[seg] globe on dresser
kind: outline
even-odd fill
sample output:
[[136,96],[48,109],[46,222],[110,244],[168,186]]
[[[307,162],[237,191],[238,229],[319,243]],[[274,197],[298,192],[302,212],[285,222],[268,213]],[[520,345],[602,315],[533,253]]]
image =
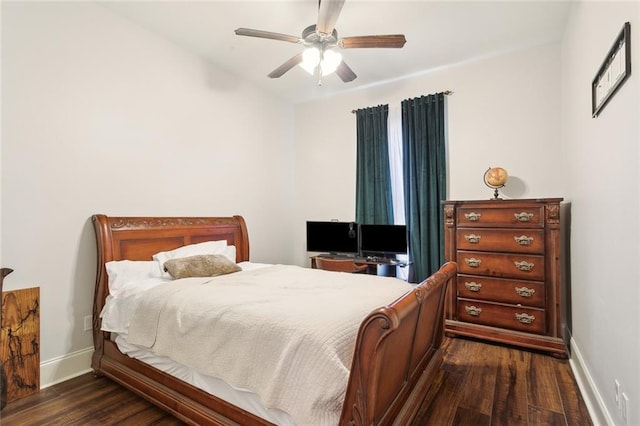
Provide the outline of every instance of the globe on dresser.
[[489,167],[485,172],[483,178],[485,185],[493,189],[494,189],[494,199],[499,199],[499,194],[498,189],[504,187],[507,181],[508,177],[508,173],[504,168],[498,167]]

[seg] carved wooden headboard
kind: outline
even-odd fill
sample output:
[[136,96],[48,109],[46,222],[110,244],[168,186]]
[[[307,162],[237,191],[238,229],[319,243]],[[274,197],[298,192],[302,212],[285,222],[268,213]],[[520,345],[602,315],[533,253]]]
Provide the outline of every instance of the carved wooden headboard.
[[92,216],[97,242],[98,252],[93,314],[94,330],[99,329],[99,316],[108,293],[108,278],[105,267],[105,263],[116,260],[152,260],[153,254],[163,251],[171,250],[185,245],[218,240],[226,240],[228,245],[236,245],[236,262],[249,261],[249,242],[246,225],[242,216],[222,217],[114,217],[98,214]]

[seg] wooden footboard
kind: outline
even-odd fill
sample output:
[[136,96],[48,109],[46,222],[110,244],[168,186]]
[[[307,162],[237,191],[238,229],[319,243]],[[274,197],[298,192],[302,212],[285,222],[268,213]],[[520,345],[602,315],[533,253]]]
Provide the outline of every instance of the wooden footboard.
[[[153,253],[203,241],[223,239],[237,247],[237,261],[249,260],[249,245],[245,222],[241,216],[200,218],[114,217],[95,215],[93,220],[98,252],[98,260],[93,315],[94,354],[91,362],[95,374],[107,376],[189,424],[198,425],[223,425],[264,426],[270,423],[146,364],[122,354],[110,339],[110,333],[101,331],[100,314],[108,294],[108,280],[104,263],[115,260],[150,260]],[[444,296],[447,283],[455,275],[455,263],[447,263],[436,273],[394,302],[371,313],[362,323],[357,338],[352,367],[341,417],[340,425],[409,425],[415,416],[425,394],[442,361],[441,347],[444,325]]]
[[392,304],[372,312],[363,322],[359,332],[340,425],[409,425],[415,416],[427,390],[442,362],[443,356],[440,349],[443,337],[444,321],[444,300],[447,284],[455,274],[456,264],[451,262],[442,266],[440,270]]

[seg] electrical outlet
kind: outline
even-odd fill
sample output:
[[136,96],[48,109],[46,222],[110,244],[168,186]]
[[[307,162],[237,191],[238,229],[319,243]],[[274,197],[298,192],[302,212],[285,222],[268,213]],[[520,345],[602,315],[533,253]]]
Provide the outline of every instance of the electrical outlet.
[[616,379],[615,381],[614,379],[615,391],[615,399],[616,405],[619,410],[621,409],[621,400],[620,396],[621,392],[621,387],[620,382]]
[[84,317],[84,331],[88,331],[92,330],[93,326],[92,325],[92,316],[90,315],[88,315]]
[[628,424],[629,420],[629,400],[625,392],[624,394],[624,391],[621,395],[621,412],[623,420],[625,425]]

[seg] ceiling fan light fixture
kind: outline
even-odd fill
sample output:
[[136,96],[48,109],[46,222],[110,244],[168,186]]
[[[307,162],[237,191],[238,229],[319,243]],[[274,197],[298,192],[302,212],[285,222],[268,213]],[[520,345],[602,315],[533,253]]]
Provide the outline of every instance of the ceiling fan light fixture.
[[318,48],[314,47],[311,47],[306,49],[303,53],[302,57],[302,61],[299,66],[301,67],[310,74],[312,75],[315,73],[315,69],[320,62],[320,53]]
[[329,50],[324,52],[323,58],[321,63],[321,67],[322,75],[328,75],[336,71],[337,68],[342,61],[342,55],[339,53],[332,50]]
[[342,55],[339,53],[332,50],[327,50],[322,53],[322,59],[320,50],[316,47],[309,47],[303,53],[302,62],[298,65],[310,74],[314,75],[317,67],[320,65],[322,75],[325,76],[335,72],[337,68],[342,61]]

